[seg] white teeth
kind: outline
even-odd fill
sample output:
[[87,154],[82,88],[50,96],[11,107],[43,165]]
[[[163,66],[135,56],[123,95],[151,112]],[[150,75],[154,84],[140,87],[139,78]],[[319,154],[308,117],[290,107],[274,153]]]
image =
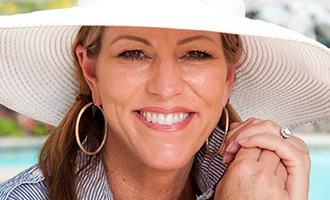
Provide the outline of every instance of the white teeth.
[[152,121],[151,114],[149,113],[145,113],[146,117],[143,117],[147,119],[147,121],[151,122]]
[[152,114],[151,122],[153,123],[157,123],[158,119],[157,121],[157,115],[156,114]]
[[165,115],[161,114],[158,114],[157,121],[158,122],[154,122],[152,123],[165,124]]
[[190,114],[188,113],[182,113],[166,114],[145,112],[141,111],[140,114],[142,116],[149,122],[161,125],[166,125],[170,126],[183,121],[188,118]]
[[174,124],[179,122],[179,116],[178,115],[174,115],[173,122]]
[[170,114],[166,116],[165,123],[167,125],[173,125],[174,123],[173,118],[174,118],[172,114]]

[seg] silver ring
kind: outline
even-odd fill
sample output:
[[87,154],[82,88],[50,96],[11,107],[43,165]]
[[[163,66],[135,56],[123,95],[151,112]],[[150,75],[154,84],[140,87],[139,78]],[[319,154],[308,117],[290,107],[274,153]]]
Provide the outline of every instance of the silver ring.
[[287,127],[282,127],[280,133],[281,136],[285,139],[286,139],[290,138],[293,134],[291,130]]

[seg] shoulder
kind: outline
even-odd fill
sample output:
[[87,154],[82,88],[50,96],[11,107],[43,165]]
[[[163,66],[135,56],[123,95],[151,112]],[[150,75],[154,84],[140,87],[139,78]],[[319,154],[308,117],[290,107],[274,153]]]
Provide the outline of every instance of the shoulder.
[[47,189],[43,174],[42,173],[38,166],[39,165],[35,165],[3,183],[0,184],[0,198],[1,200],[10,199],[35,199],[37,200],[46,199],[47,195]]

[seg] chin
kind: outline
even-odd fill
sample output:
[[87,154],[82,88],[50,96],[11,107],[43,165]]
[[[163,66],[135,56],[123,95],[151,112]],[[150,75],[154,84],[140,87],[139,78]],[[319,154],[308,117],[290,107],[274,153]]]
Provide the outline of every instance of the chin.
[[182,168],[187,167],[187,165],[191,165],[193,161],[194,157],[195,154],[191,153],[191,154],[179,152],[179,153],[171,151],[167,151],[163,150],[165,151],[157,151],[161,153],[155,153],[146,157],[143,162],[149,167],[158,170],[165,171],[169,171],[178,170]]

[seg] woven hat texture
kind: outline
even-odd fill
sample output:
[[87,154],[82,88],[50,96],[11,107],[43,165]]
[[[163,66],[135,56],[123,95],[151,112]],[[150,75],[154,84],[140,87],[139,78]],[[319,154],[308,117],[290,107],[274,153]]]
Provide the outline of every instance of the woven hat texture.
[[59,124],[72,105],[79,87],[74,75],[73,58],[71,54],[71,46],[81,26],[88,25],[154,27],[210,31],[239,34],[243,40],[244,52],[236,71],[237,77],[231,94],[230,101],[241,117],[245,119],[252,116],[264,119],[270,119],[284,126],[296,125],[302,123],[330,119],[330,50],[319,43],[298,33],[276,25],[262,21],[245,18],[244,3],[240,0],[168,0],[164,1],[134,0],[80,0],[77,6],[72,8],[42,11],[32,13],[9,16],[0,16],[0,103],[18,112],[38,120],[55,126]]

